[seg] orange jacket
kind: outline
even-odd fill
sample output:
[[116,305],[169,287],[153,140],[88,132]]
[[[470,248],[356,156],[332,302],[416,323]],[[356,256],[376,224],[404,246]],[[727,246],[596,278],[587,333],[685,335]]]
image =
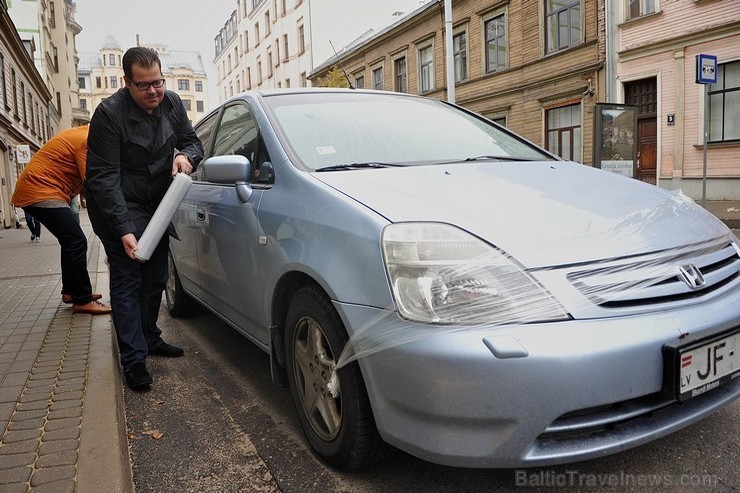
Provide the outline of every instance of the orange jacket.
[[17,207],[23,207],[32,205],[42,201],[53,200],[60,200],[70,204],[72,198],[80,193],[82,189],[85,175],[86,165],[88,126],[81,126],[64,130],[53,137],[35,154],[18,179],[12,199],[12,203]]

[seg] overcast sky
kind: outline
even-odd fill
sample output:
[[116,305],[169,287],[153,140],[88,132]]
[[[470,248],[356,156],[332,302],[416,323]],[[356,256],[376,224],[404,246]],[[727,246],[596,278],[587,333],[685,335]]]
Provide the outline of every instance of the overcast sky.
[[[137,33],[141,43],[166,44],[173,50],[200,51],[209,79],[211,105],[217,101],[215,94],[216,72],[213,65],[214,51],[214,39],[237,6],[237,0],[182,0],[176,1],[132,0],[105,1],[101,0],[75,0],[76,6],[75,19],[82,28],[82,32],[76,37],[79,52],[98,52],[108,35],[114,36],[123,50],[135,45]],[[310,0],[336,6],[338,17],[344,19],[349,11],[355,13],[359,23],[381,14],[389,18],[394,11],[408,12],[419,6],[420,0]],[[337,50],[367,30],[367,26],[354,25],[350,22],[339,22],[340,32],[333,35],[332,42]]]

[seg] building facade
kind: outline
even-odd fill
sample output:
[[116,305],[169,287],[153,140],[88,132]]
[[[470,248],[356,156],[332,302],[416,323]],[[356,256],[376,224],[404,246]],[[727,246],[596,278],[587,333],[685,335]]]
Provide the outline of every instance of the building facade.
[[90,116],[79,107],[77,80],[77,55],[75,39],[82,29],[74,18],[76,4],[71,0],[25,0],[9,2],[9,12],[16,26],[18,34],[25,43],[33,47],[33,60],[38,71],[52,95],[51,103],[54,110],[50,114],[50,131],[52,135],[63,129],[87,123]]
[[310,85],[308,75],[316,64],[334,56],[334,46],[342,46],[357,38],[362,38],[375,26],[386,23],[401,12],[387,12],[369,5],[360,11],[351,7],[313,0],[236,0],[237,6],[214,40],[215,54],[214,62],[218,76],[218,97],[221,102],[242,91],[254,89],[301,87]]
[[[588,164],[592,164],[593,117],[605,55],[604,33],[599,18],[604,3],[584,0],[541,1],[511,0],[457,0],[452,3],[453,56],[456,103],[501,123],[534,142],[565,158]],[[444,0],[432,0],[358,43],[342,48],[337,57],[318,66],[308,75],[311,82],[325,77],[340,61],[355,87],[413,93],[440,99],[447,98]]]
[[32,58],[32,51],[18,34],[16,27],[9,15],[6,0],[0,0],[0,224],[4,229],[17,225],[19,218],[10,202],[17,178],[32,154],[38,150],[50,137],[52,129],[51,121],[56,112],[51,93],[37,69]]
[[[664,0],[652,0],[640,2],[615,2],[611,30],[617,34],[614,48],[616,65],[613,91],[618,101],[638,107],[638,145],[640,173],[651,172],[659,186],[673,190],[680,189],[696,200],[705,197],[710,200],[740,200],[740,52],[740,2],[730,0],[675,2]],[[696,84],[696,57],[699,53],[717,56],[717,84]],[[704,173],[704,147],[705,115],[708,123],[707,165]]]
[[[142,45],[157,50],[161,63],[162,74],[165,79],[165,87],[177,93],[181,98],[188,113],[188,117],[192,123],[197,122],[209,108],[207,77],[200,54],[197,52],[170,50],[167,45],[157,44]],[[108,37],[98,53],[82,52],[80,56],[78,79],[80,106],[92,114],[100,102],[113,94],[125,85],[122,61],[124,51],[113,37]]]

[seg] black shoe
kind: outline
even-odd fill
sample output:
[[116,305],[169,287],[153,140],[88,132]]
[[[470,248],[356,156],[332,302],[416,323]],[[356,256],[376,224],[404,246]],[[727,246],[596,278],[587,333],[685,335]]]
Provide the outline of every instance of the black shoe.
[[184,355],[184,350],[176,346],[171,345],[163,341],[157,348],[150,350],[148,354],[150,355],[166,357],[179,357]]
[[147,388],[152,384],[153,380],[150,373],[148,371],[145,363],[141,362],[139,363],[135,363],[129,371],[125,372],[126,383],[132,390],[143,390]]

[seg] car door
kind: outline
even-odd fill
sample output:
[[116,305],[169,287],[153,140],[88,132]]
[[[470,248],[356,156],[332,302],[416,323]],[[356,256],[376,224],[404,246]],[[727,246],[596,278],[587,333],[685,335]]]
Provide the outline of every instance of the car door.
[[[257,218],[257,209],[263,190],[255,188],[248,202],[242,203],[237,196],[235,185],[205,183],[195,194],[196,209],[198,257],[204,302],[222,316],[230,321],[248,335],[263,343],[267,343],[267,325],[263,311],[264,303],[264,291],[262,287],[262,270],[257,258],[259,242],[262,235]],[[237,102],[226,107],[216,132],[212,156],[242,154],[252,162],[258,159],[259,137],[258,128],[247,104],[243,102]]]
[[[197,232],[199,225],[196,219],[196,207],[195,198],[197,189],[203,185],[203,168],[201,164],[191,176],[193,180],[193,185],[181,204],[173,219],[173,223],[178,237],[170,239],[170,249],[174,258],[179,278],[184,288],[195,295],[200,296],[201,285],[200,268],[197,253]],[[214,112],[196,126],[195,131],[202,143],[207,155],[215,125],[218,120],[218,112]]]

